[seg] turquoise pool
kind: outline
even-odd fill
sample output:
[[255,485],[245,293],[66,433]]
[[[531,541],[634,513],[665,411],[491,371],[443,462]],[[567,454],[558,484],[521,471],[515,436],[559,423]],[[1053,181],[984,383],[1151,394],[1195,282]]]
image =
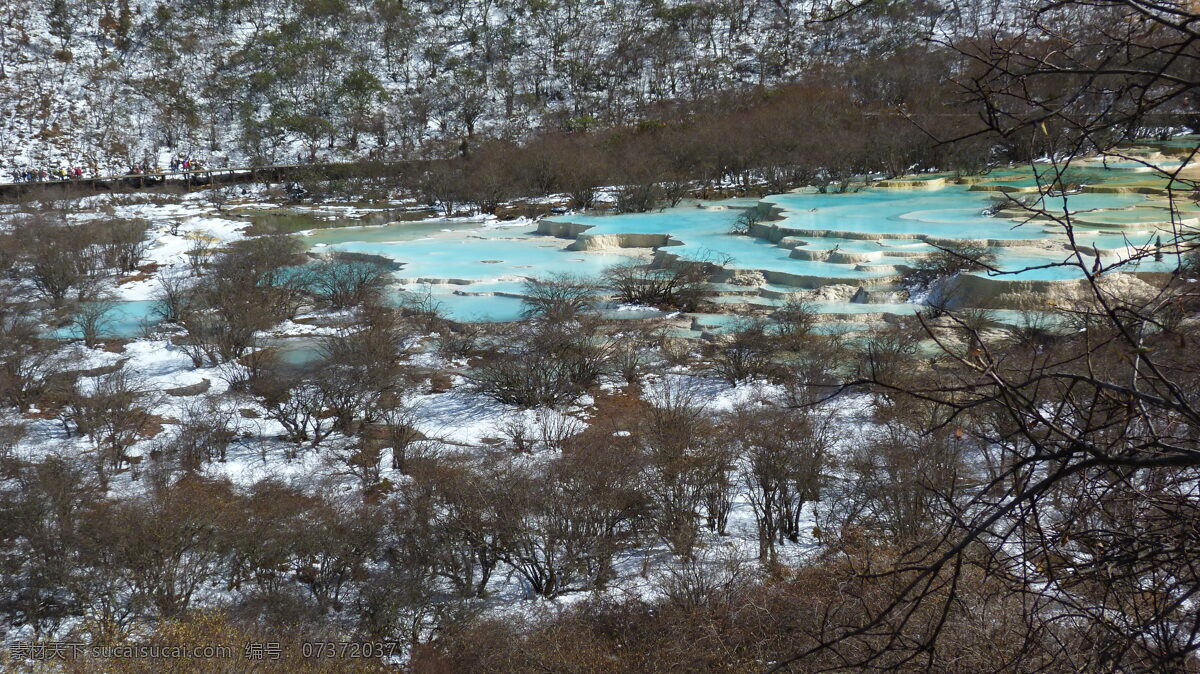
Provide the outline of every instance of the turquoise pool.
[[[384,256],[402,265],[396,275],[410,290],[425,282],[448,316],[464,320],[513,320],[521,315],[520,295],[525,279],[560,273],[592,278],[611,265],[636,258],[646,260],[649,251],[615,247],[636,241],[621,241],[619,235],[640,234],[670,237],[660,251],[687,258],[721,259],[733,270],[756,270],[793,276],[769,276],[776,283],[891,284],[900,270],[934,248],[923,240],[1046,241],[1066,245],[1066,237],[1054,223],[986,215],[997,203],[997,193],[970,189],[969,185],[952,185],[925,190],[867,188],[847,194],[821,194],[810,191],[769,196],[760,201],[774,207],[780,218],[765,224],[779,227],[783,241],[728,234],[743,209],[757,206],[759,199],[735,199],[645,213],[616,215],[568,214],[548,221],[582,225],[594,249],[575,251],[571,238],[539,235],[533,225],[497,228],[474,223],[410,223],[368,228],[345,228],[312,232],[307,241],[318,250],[338,250]],[[1078,230],[1078,243],[1116,252],[1124,248],[1125,235],[1135,245],[1151,241],[1154,233],[1136,229],[1155,214],[1144,194],[1086,193],[1040,198],[1039,205],[1102,224]],[[1067,280],[1080,276],[1079,269],[1068,266],[1042,266],[1067,259],[1067,253],[999,246],[994,249],[1005,280]],[[1073,169],[1073,174],[1088,181],[1146,179],[1134,171],[1091,167]],[[817,308],[825,313],[910,312],[906,307],[825,303]],[[981,178],[986,183],[1013,185],[1036,184],[1030,170],[1004,169]],[[718,302],[772,305],[777,300],[732,296]],[[1142,270],[1163,266],[1143,263]],[[1114,230],[1124,225],[1127,235]]]

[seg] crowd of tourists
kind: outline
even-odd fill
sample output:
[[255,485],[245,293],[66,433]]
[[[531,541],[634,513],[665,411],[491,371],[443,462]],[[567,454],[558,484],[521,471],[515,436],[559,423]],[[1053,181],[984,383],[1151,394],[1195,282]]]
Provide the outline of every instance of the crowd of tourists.
[[187,172],[201,170],[202,166],[199,160],[184,157],[184,158],[177,157],[171,159],[170,170],[174,172],[182,171]]
[[42,182],[58,180],[75,180],[83,178],[85,173],[83,167],[74,167],[62,166],[51,168],[37,168],[27,167],[15,169],[12,173],[14,182]]
[[[49,168],[27,167],[19,167],[12,170],[11,175],[13,182],[24,183],[78,180],[86,177],[93,178],[100,178],[100,173],[94,168],[88,169],[78,166],[58,166]],[[185,157],[173,157],[170,162],[170,172],[182,172],[187,173],[202,170],[203,166],[199,160]],[[129,168],[128,175],[145,175],[162,173],[163,169],[155,165],[144,163],[135,163]]]

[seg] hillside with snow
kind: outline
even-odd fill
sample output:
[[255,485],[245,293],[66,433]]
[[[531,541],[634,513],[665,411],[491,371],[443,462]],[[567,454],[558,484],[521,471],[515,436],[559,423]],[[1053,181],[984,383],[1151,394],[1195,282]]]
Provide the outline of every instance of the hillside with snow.
[[[697,101],[715,93],[789,82],[813,63],[895,48],[927,30],[934,7],[885,6],[860,12],[852,26],[815,22],[826,10],[823,3],[726,0],[710,3],[673,2],[495,0],[232,0],[180,3],[145,0],[8,0],[0,12],[0,171],[23,167],[84,166],[108,174],[137,164],[166,167],[173,158],[190,157],[213,167],[369,157],[389,158],[455,153],[463,139],[483,135],[519,139],[538,129],[574,130],[625,124],[656,116],[656,107]],[[987,16],[957,14],[955,23],[986,21]]]

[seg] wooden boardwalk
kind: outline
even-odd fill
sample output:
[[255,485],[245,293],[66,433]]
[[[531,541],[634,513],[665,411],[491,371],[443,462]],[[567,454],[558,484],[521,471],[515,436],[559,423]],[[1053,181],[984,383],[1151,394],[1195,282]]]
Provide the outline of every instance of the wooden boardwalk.
[[0,183],[0,199],[15,200],[25,197],[70,197],[105,192],[124,192],[168,188],[174,188],[182,191],[238,183],[279,182],[307,178],[334,179],[356,177],[397,175],[420,162],[410,161],[387,161],[272,165],[231,168],[210,168],[130,174],[88,178],[50,179],[32,182]]

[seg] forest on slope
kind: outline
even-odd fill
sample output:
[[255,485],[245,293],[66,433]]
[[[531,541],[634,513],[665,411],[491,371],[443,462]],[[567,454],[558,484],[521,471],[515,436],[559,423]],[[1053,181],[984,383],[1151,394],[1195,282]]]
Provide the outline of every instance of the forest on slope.
[[[9,0],[0,11],[0,164],[3,168],[81,166],[103,173],[123,172],[135,165],[167,167],[171,157],[189,157],[214,167],[370,158],[414,158],[460,154],[480,138],[520,142],[537,135],[676,123],[696,113],[737,111],[778,89],[804,82],[808,88],[793,97],[814,117],[833,123],[883,109],[903,122],[870,136],[924,146],[940,127],[970,124],[956,106],[963,92],[947,84],[971,62],[930,38],[982,35],[1016,15],[1016,5],[1002,2],[873,2],[837,21],[838,9],[821,1],[720,0],[716,2],[483,0],[222,0],[165,3],[149,0]],[[830,141],[828,130],[812,126],[740,129],[735,118],[721,132],[690,140],[719,146],[815,136]],[[934,116],[917,126],[904,119],[924,112]],[[840,136],[863,135],[851,123]]]

